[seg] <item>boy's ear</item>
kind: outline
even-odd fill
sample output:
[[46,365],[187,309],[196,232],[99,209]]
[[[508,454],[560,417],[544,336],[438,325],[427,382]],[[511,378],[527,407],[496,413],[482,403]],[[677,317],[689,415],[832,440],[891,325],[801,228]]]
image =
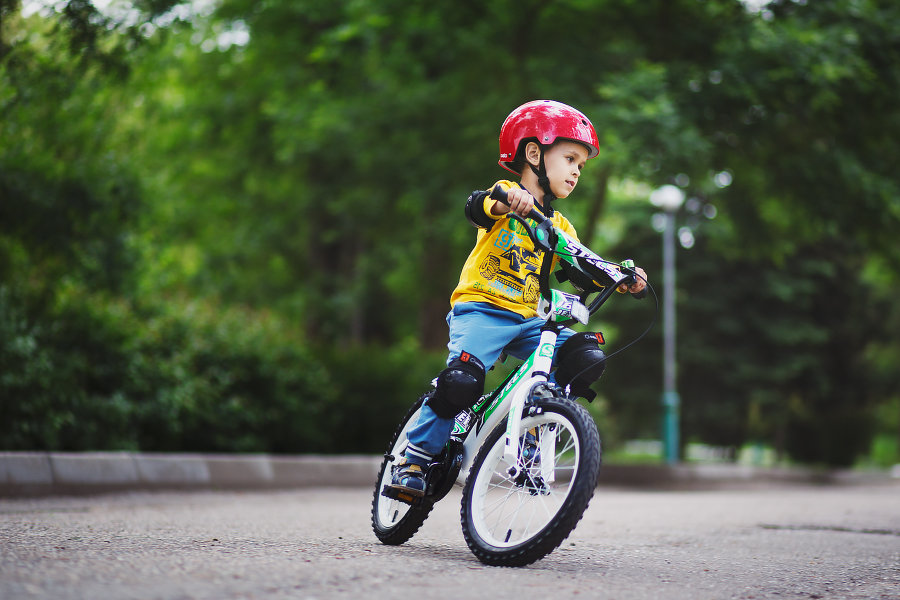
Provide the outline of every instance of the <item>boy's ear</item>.
[[536,167],[540,165],[541,150],[540,146],[535,142],[528,142],[525,148],[525,158],[527,162]]

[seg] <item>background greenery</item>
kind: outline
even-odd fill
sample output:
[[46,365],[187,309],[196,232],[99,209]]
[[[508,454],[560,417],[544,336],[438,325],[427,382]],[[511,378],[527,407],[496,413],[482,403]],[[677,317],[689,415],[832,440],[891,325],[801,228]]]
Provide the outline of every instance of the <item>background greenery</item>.
[[[395,0],[259,0],[105,2],[0,0],[0,449],[112,449],[291,452],[379,452],[395,422],[443,363],[447,298],[475,234],[461,214],[466,195],[504,176],[496,163],[498,126],[513,107],[532,98],[554,98],[582,108],[598,128],[603,152],[588,167],[576,194],[562,206],[587,244],[609,258],[634,257],[660,282],[660,242],[647,198],[654,186],[675,182],[689,198],[678,224],[692,227],[698,243],[678,255],[679,378],[683,440],[732,447],[766,443],[783,459],[833,465],[896,461],[900,428],[900,311],[894,297],[900,286],[900,180],[896,173],[900,132],[900,4],[886,0],[781,1],[609,0],[402,2]],[[611,360],[593,406],[609,447],[660,434],[661,327],[642,342]],[[621,300],[598,320],[613,350],[637,336],[655,315],[653,303]],[[706,205],[716,208],[713,220],[702,217]]]

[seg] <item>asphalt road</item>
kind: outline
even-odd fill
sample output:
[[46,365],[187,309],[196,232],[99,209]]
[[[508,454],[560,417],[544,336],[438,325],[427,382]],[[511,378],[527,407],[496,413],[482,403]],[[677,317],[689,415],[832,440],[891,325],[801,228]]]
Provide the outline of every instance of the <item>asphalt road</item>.
[[581,524],[561,548],[542,561],[521,569],[485,567],[468,551],[459,528],[459,491],[450,492],[414,538],[402,547],[384,547],[374,538],[369,524],[370,491],[365,489],[320,489],[258,493],[237,492],[139,493],[83,498],[0,500],[0,597],[4,599],[157,599],[494,598],[530,597],[636,599],[900,599],[900,484],[873,486],[772,487],[748,490],[688,491],[640,491],[599,488]]

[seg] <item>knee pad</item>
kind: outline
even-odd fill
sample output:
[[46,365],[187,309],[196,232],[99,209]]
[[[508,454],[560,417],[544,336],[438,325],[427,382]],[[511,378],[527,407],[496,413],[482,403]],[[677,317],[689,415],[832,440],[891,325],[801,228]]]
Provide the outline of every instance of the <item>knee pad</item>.
[[579,333],[572,336],[563,343],[557,355],[558,365],[555,377],[558,384],[564,388],[568,386],[573,394],[592,400],[596,395],[590,388],[591,384],[600,378],[605,369],[606,354],[599,347],[602,338],[593,333]]
[[485,367],[479,360],[467,352],[463,352],[459,358],[453,360],[448,367],[438,375],[436,391],[427,402],[436,415],[442,418],[451,418],[464,409],[474,405],[483,393],[485,377]]

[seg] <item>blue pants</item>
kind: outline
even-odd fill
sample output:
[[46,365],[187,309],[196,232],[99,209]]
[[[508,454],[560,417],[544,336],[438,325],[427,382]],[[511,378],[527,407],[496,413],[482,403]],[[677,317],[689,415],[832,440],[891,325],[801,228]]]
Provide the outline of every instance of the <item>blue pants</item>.
[[[528,318],[486,303],[468,302],[456,304],[447,316],[449,331],[449,355],[447,361],[448,365],[464,351],[474,355],[489,369],[504,350],[509,355],[522,360],[530,356],[538,345],[544,320],[538,317]],[[440,452],[449,439],[454,419],[438,417],[428,406],[423,406],[417,424],[408,434],[410,446],[406,454],[408,460],[422,464],[427,460],[426,456],[434,456]],[[560,332],[557,342],[557,348],[575,332],[568,328]]]

